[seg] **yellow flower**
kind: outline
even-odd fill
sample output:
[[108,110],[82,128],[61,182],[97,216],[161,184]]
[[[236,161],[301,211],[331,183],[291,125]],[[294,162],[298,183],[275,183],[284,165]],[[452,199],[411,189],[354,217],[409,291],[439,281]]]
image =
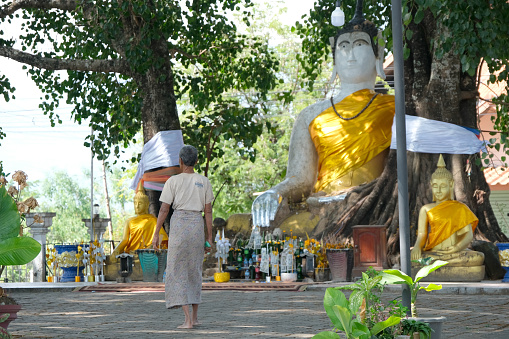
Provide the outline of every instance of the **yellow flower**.
[[33,209],[39,206],[37,201],[34,197],[30,197],[24,201],[24,203],[29,209]]
[[22,183],[26,183],[27,177],[27,176],[24,171],[18,170],[13,174],[12,179],[17,182],[17,183],[21,185]]
[[5,177],[4,176],[0,176],[0,185],[7,185],[7,181]]
[[19,186],[20,190],[22,190],[26,188],[27,186],[28,188],[28,185],[25,181],[23,184],[22,182]]
[[35,215],[34,218],[34,223],[38,223],[40,224],[44,223],[43,219],[38,215]]

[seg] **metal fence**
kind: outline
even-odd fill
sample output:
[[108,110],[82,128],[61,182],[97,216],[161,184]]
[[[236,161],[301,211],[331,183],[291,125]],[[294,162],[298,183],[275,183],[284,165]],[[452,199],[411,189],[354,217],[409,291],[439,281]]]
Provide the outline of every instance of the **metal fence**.
[[2,282],[6,283],[15,282],[33,282],[33,274],[32,265],[30,262],[29,264],[17,266],[6,266],[0,278]]

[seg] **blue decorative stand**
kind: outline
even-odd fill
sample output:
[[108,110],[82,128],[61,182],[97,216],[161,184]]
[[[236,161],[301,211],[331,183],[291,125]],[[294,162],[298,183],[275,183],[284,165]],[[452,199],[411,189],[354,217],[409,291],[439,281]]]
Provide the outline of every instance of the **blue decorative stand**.
[[[76,266],[72,267],[61,267],[62,271],[63,269],[63,274],[61,278],[60,277],[60,282],[74,282],[75,280],[76,273],[78,272]],[[57,254],[61,254],[65,252],[74,252],[76,255],[78,251],[77,247],[80,245],[55,245],[55,249],[57,253]],[[84,266],[80,266],[79,269],[79,275],[81,279],[82,282],[83,280],[83,272]]]
[[[499,249],[499,251],[509,250],[509,243],[498,243],[497,246]],[[506,273],[503,279],[502,278],[502,282],[509,282],[509,267],[506,267],[502,266],[506,271]]]

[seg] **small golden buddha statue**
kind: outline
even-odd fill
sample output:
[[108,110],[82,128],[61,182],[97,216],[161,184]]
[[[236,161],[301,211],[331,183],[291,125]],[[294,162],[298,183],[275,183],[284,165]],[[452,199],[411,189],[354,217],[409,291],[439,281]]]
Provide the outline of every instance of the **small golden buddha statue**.
[[[449,265],[440,269],[449,269],[454,266],[467,267],[479,267],[476,271],[482,280],[484,273],[484,254],[467,249],[473,238],[473,233],[478,223],[478,219],[466,205],[454,199],[454,183],[452,173],[446,169],[443,157],[440,155],[436,171],[432,174],[431,183],[434,203],[427,204],[422,207],[419,214],[417,239],[411,253],[411,259],[416,260],[422,257],[430,257],[447,261]],[[463,281],[452,279],[448,281]]]
[[[127,220],[125,225],[123,238],[119,245],[115,249],[113,253],[114,256],[124,252],[128,253],[140,249],[152,248],[152,244],[153,236],[157,221],[156,217],[148,213],[149,201],[148,197],[145,192],[141,182],[134,198],[134,208],[137,215]],[[162,242],[159,248],[167,248],[168,236],[162,227],[159,234]]]

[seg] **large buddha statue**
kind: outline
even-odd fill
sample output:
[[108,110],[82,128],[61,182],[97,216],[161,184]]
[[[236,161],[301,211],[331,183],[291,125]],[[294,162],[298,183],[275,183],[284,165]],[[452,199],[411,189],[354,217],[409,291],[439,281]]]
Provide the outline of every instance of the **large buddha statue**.
[[[138,187],[138,191],[134,198],[134,207],[136,216],[127,220],[125,224],[123,238],[119,245],[114,250],[113,255],[117,255],[124,252],[129,253],[139,249],[143,249],[152,248],[152,241],[157,221],[156,217],[148,213],[149,201],[148,197],[145,193],[143,186],[140,184]],[[161,229],[160,234],[163,244],[159,248],[167,248],[168,237],[164,229]]]
[[384,79],[383,66],[383,46],[379,46],[377,42],[378,30],[373,23],[365,19],[362,13],[362,0],[357,5],[355,17],[340,30],[331,40],[334,62],[333,79],[338,75],[341,83],[339,93],[330,99],[318,102],[306,108],[298,115],[291,134],[286,179],[255,199],[252,208],[253,226],[270,226],[283,199],[296,203],[305,199],[310,206],[341,198],[341,193],[352,187],[372,181],[382,173],[391,141],[391,129],[394,113],[394,96],[375,93],[374,88],[377,74]]
[[[480,278],[475,280],[481,280],[484,276],[484,254],[467,249],[473,238],[473,234],[478,223],[478,219],[466,205],[454,199],[454,183],[452,173],[446,169],[443,157],[440,155],[437,170],[432,174],[431,183],[434,202],[423,206],[420,211],[418,221],[417,239],[411,251],[411,259],[416,260],[422,257],[431,257],[449,262],[447,266],[440,269],[443,273],[456,267],[462,267],[457,270],[472,277],[472,273]],[[460,273],[453,273],[448,281],[460,281],[465,279],[453,279]]]

